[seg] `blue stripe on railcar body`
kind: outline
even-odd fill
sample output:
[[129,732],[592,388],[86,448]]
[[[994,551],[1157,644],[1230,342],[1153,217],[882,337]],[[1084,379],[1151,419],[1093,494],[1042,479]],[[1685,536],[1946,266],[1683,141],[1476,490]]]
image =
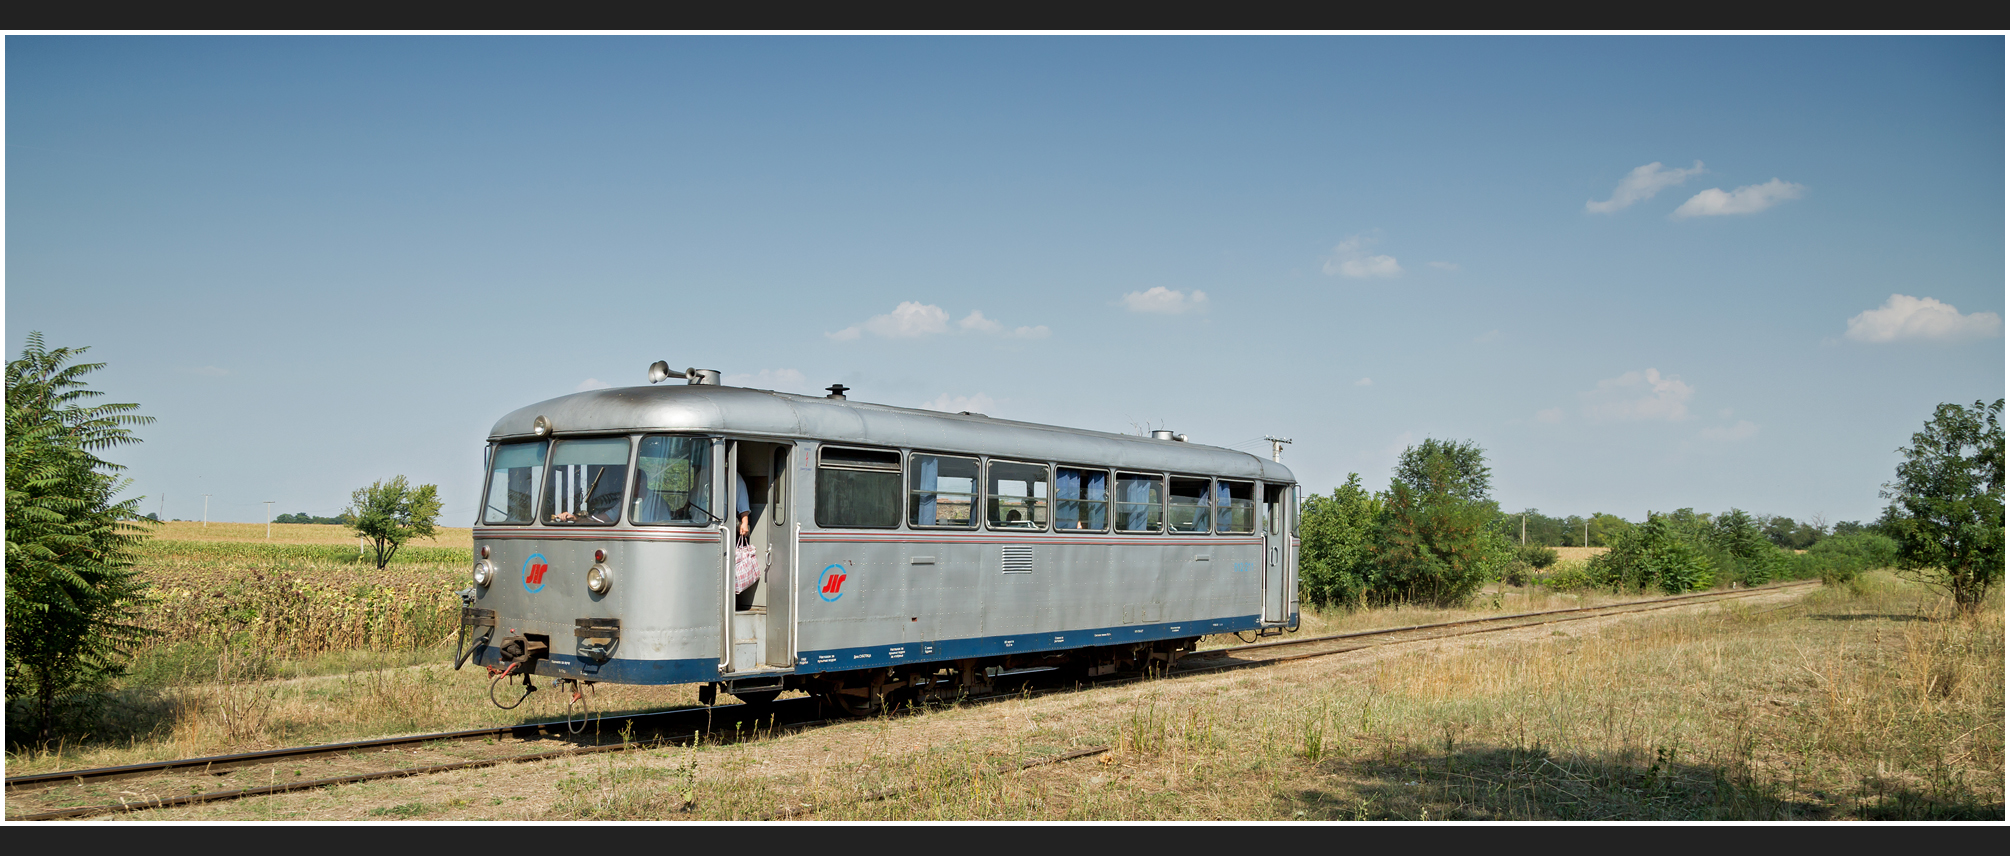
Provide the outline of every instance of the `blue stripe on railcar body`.
[[[923,642],[886,644],[801,652],[796,668],[764,671],[762,675],[837,672],[916,663],[1000,656],[1017,653],[1068,650],[1255,630],[1263,627],[1260,614],[1224,618],[1037,633],[1025,633]],[[658,660],[613,659],[600,663],[560,654],[536,662],[535,675],[642,685],[664,685],[721,681],[717,660],[705,658]],[[486,645],[472,660],[475,665],[501,666],[500,648]]]
[[1017,633],[974,638],[873,645],[799,652],[796,674],[846,671],[913,663],[999,656],[1017,653],[1067,650],[1254,630],[1263,627],[1260,614],[1233,617],[1061,631]]
[[[718,658],[698,658],[651,660],[613,658],[601,663],[568,655],[554,653],[548,659],[535,660],[534,673],[539,676],[642,685],[670,685],[692,683],[706,683],[720,680]],[[475,665],[498,667],[502,665],[499,646],[485,646],[472,660]]]

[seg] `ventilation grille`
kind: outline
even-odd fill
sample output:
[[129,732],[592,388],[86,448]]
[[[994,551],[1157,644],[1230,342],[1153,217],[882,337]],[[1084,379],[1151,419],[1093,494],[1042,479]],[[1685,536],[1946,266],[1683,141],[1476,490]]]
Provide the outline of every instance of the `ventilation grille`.
[[1003,573],[1012,574],[1030,574],[1033,570],[1033,548],[1029,546],[1002,546],[1001,551],[1001,567]]

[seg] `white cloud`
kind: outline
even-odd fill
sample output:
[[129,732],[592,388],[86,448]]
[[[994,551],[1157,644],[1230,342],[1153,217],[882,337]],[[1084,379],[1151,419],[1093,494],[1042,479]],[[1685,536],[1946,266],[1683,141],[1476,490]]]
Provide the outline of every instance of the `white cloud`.
[[948,314],[939,306],[912,301],[899,303],[892,313],[875,316],[860,324],[826,335],[836,341],[849,341],[859,339],[862,332],[886,338],[916,338],[927,335],[945,333],[948,329]]
[[1387,255],[1369,255],[1365,249],[1381,240],[1381,233],[1378,229],[1348,237],[1335,246],[1322,266],[1322,271],[1329,275],[1345,276],[1350,278],[1393,277],[1400,275],[1403,271],[1396,259]]
[[611,388],[611,384],[606,383],[594,378],[588,378],[575,387],[575,392],[579,392]]
[[983,334],[1000,335],[1010,338],[1030,339],[1045,338],[1051,335],[1051,330],[1044,325],[1032,326],[1021,326],[1006,332],[1002,324],[983,315],[982,311],[974,311],[958,322],[958,326],[965,331]]
[[1731,442],[1746,439],[1758,432],[1758,426],[1748,420],[1740,420],[1733,425],[1726,427],[1710,427],[1702,429],[1699,436],[1706,440]]
[[1718,188],[1707,189],[1692,197],[1669,216],[1676,218],[1703,216],[1753,214],[1771,207],[1779,202],[1799,198],[1805,193],[1807,187],[1775,178],[1767,183],[1740,187],[1728,193]]
[[1126,308],[1131,312],[1162,314],[1181,314],[1204,311],[1209,303],[1204,291],[1194,290],[1190,294],[1157,286],[1141,292],[1126,293],[1121,299]]
[[1929,297],[1922,298],[1893,293],[1882,307],[1860,313],[1849,320],[1845,337],[1857,342],[1878,343],[1909,339],[1950,340],[1999,335],[2002,327],[2002,318],[1993,312],[1960,313],[1955,307]]
[[[1337,271],[1339,275],[1355,278],[1385,277],[1393,277],[1402,273],[1402,269],[1395,258],[1387,255],[1375,255],[1361,258],[1338,260]],[[1329,273],[1336,273],[1335,263],[1329,262],[1325,269]]]
[[995,321],[985,317],[981,311],[974,310],[959,322],[959,327],[964,330],[985,333],[994,333],[1000,330],[1002,325]]
[[1372,386],[1374,383],[1371,378],[1364,377],[1354,382],[1354,386],[1365,387]]
[[1436,268],[1450,272],[1455,272],[1461,270],[1461,266],[1455,263],[1439,261],[1431,261],[1426,264],[1431,267]]
[[1693,387],[1671,376],[1665,376],[1652,367],[1642,371],[1629,371],[1617,377],[1599,381],[1595,390],[1584,394],[1586,414],[1597,421],[1629,421],[1652,420],[1678,421],[1689,418],[1687,403],[1694,393]]
[[1652,197],[1662,189],[1682,183],[1688,178],[1704,171],[1703,165],[1699,159],[1691,169],[1664,169],[1659,161],[1635,168],[1622,179],[1609,199],[1603,202],[1587,201],[1586,210],[1591,213],[1611,214]]
[[763,369],[753,374],[739,373],[723,375],[722,381],[725,385],[761,389],[766,389],[802,393],[808,393],[813,391],[805,375],[798,370],[791,368]]
[[926,409],[954,413],[967,412],[983,413],[990,416],[996,405],[996,401],[986,394],[981,392],[968,396],[958,396],[947,393],[942,394],[934,400],[921,405],[922,409]]
[[1536,417],[1537,421],[1543,423],[1554,424],[1562,422],[1564,415],[1561,408],[1550,408],[1537,412]]

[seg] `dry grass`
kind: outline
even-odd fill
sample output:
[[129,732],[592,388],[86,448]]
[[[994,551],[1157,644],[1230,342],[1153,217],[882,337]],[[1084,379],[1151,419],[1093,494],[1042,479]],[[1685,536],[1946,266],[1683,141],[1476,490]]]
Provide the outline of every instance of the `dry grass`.
[[1609,547],[1567,547],[1550,547],[1557,552],[1559,559],[1574,561],[1587,561],[1591,558],[1610,551]]
[[[2004,655],[2002,599],[1974,619],[1950,616],[1942,600],[1881,573],[1852,589],[1773,593],[1767,602],[1722,604],[1380,649],[1254,671],[1188,677],[855,722],[740,744],[651,751],[407,780],[142,815],[146,819],[753,819],[777,814],[821,820],[1609,819],[2003,819]],[[1090,745],[1115,747],[1103,756],[1001,776],[998,766]]]

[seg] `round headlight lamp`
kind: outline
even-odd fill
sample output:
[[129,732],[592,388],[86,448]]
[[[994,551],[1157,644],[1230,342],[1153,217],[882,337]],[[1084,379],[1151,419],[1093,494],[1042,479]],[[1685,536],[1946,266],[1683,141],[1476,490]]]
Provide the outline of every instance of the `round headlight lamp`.
[[588,571],[586,581],[588,589],[595,594],[605,594],[610,590],[612,581],[611,571],[603,565],[595,565]]
[[485,588],[491,584],[495,577],[495,568],[493,564],[485,559],[476,563],[473,574],[474,582]]

